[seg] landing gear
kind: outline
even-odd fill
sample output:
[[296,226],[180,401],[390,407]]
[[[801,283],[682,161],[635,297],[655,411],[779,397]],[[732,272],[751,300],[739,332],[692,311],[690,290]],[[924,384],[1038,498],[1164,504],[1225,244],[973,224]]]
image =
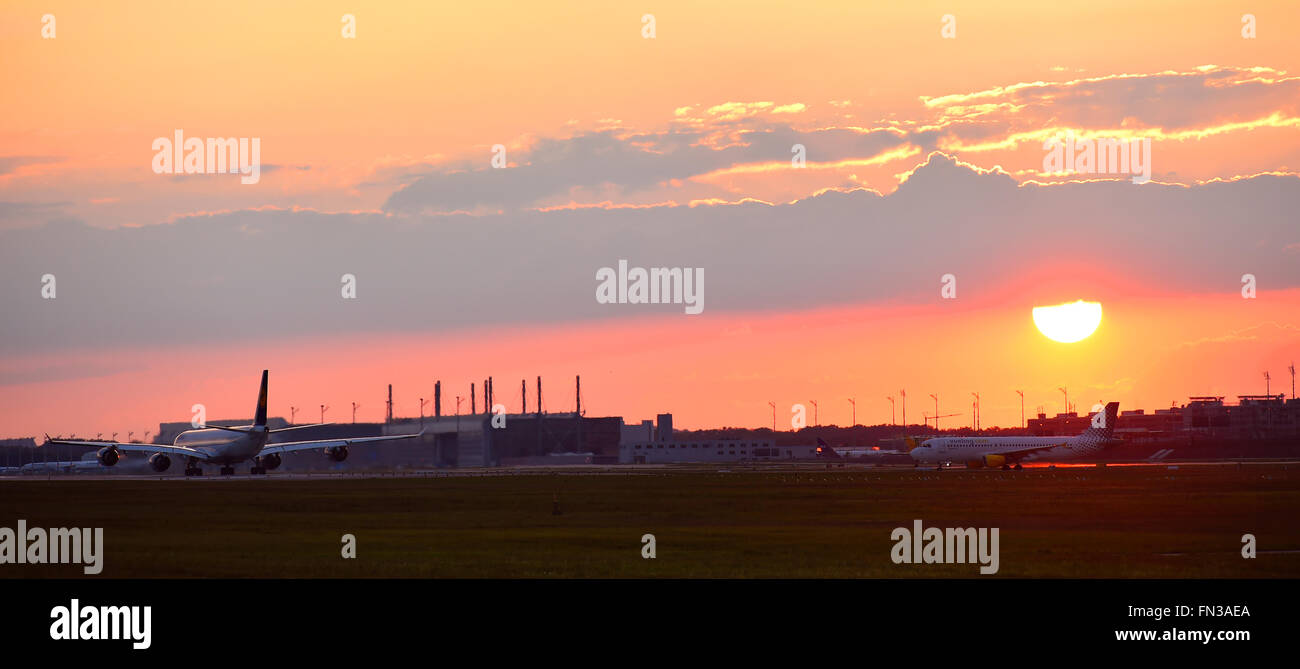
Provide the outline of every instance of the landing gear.
[[184,475],[188,477],[195,476],[202,476],[203,472],[201,468],[192,465],[186,467]]
[[1001,467],[1001,470],[1006,471],[1011,469],[1011,466],[1007,464],[1003,464]]
[[265,467],[255,465],[250,468],[250,475],[266,475],[267,471]]
[[1023,470],[1023,465],[1019,463],[1018,463],[1014,466],[1014,470],[1019,471]]
[[220,474],[223,476],[233,476],[235,473],[234,467],[229,465],[221,467]]

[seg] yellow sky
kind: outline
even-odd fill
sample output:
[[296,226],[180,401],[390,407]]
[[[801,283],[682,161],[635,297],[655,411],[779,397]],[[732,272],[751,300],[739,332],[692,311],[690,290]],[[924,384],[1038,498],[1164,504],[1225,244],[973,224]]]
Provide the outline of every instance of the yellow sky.
[[[1300,12],[1289,1],[1252,4],[1259,25],[1256,40],[1240,39],[1240,11],[1214,3],[1163,2],[1013,3],[902,3],[654,2],[500,3],[359,2],[187,3],[16,2],[0,10],[6,27],[4,89],[9,97],[1,135],[9,155],[64,155],[69,165],[113,170],[119,180],[146,164],[148,140],[179,126],[198,136],[260,136],[268,143],[267,162],[314,165],[344,183],[354,183],[383,161],[485,155],[488,147],[615,119],[632,128],[662,128],[678,106],[761,100],[809,105],[809,119],[830,118],[829,101],[852,100],[855,119],[863,125],[911,114],[920,99],[1042,80],[1188,69],[1207,64],[1259,65],[1295,72],[1300,56],[1288,36],[1300,29]],[[41,17],[49,12],[56,17],[57,39],[40,39]],[[941,16],[956,16],[957,39],[940,39]],[[357,16],[357,39],[341,38],[342,14]],[[641,15],[655,14],[657,38],[641,38]]]

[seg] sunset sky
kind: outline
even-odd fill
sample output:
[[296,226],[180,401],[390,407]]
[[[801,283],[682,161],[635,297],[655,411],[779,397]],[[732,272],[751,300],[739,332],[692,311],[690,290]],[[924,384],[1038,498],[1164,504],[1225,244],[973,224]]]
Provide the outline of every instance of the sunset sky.
[[[983,396],[982,425],[1019,425],[1021,389],[1028,413],[1064,411],[1062,386],[1082,412],[1104,400],[1151,411],[1201,394],[1238,395],[1291,390],[1287,366],[1300,356],[1300,8],[1295,2],[1093,2],[573,2],[521,3],[346,2],[198,3],[8,2],[0,10],[5,100],[0,141],[0,437],[157,431],[158,422],[188,420],[196,402],[214,419],[250,416],[261,369],[271,369],[271,414],[316,420],[323,402],[331,420],[382,419],[385,385],[393,383],[398,415],[415,415],[440,378],[446,411],[489,375],[510,412],[518,409],[519,380],[545,376],[547,410],[573,410],[573,376],[581,374],[587,413],[637,420],[672,411],[678,427],[771,426],[771,400],[788,430],[791,404],[818,402],[821,424],[849,424],[852,397],[860,424],[890,421],[889,397],[907,389],[909,422],[919,423],[938,393],[945,426],[970,425],[972,391]],[[633,266],[704,268],[704,313],[688,316],[680,305],[598,304],[596,272],[623,259]],[[153,141],[179,130],[187,137],[260,139],[260,181],[248,185],[232,174],[155,174]],[[1130,175],[1046,172],[1044,142],[1068,134],[1079,139],[1150,140],[1150,183],[1133,184]],[[1101,302],[1104,318],[1095,334],[1073,345],[1051,342],[1035,329],[1031,308],[1080,299]],[[341,299],[341,275],[356,275],[357,299]],[[943,275],[956,277],[956,299],[941,297]],[[57,278],[55,299],[41,296],[45,274]],[[504,146],[507,168],[493,169],[494,145]],[[1242,295],[1245,274],[1256,277],[1254,299]],[[806,167],[792,165],[795,144],[805,147]]]

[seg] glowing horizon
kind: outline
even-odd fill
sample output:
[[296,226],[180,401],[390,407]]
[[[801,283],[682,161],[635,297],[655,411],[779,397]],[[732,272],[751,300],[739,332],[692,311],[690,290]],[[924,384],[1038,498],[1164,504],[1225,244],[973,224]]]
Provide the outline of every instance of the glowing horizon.
[[[859,422],[888,423],[887,394],[938,394],[951,426],[970,419],[970,392],[982,393],[982,425],[1019,425],[1021,389],[1028,409],[1058,407],[1062,385],[1083,405],[1118,399],[1124,409],[1165,407],[1190,395],[1262,393],[1266,370],[1278,381],[1300,350],[1300,132],[1300,53],[1289,38],[1300,26],[1293,3],[1260,2],[1257,35],[1244,37],[1241,12],[1161,1],[1142,9],[1116,0],[1032,8],[1013,1],[968,8],[828,2],[811,9],[666,1],[653,8],[498,2],[466,7],[395,1],[331,9],[312,2],[181,4],[127,12],[86,0],[47,6],[25,0],[5,6],[5,86],[14,102],[0,127],[0,312],[0,437],[153,430],[202,401],[213,419],[248,414],[258,371],[271,369],[271,408],[361,405],[358,420],[383,416],[381,389],[393,382],[404,415],[442,379],[445,405],[490,375],[514,399],[518,380],[546,376],[548,405],[572,406],[572,376],[581,374],[588,413],[638,420],[669,411],[680,427],[771,426],[771,400],[784,427],[790,405],[818,398],[822,424],[847,422],[856,397]],[[597,302],[595,275],[618,264],[704,270],[702,313],[671,305]],[[168,172],[154,170],[155,140],[176,137],[259,140],[258,180],[184,170],[184,145]],[[1082,299],[1098,306],[1083,313],[1038,310]],[[356,301],[340,299],[340,276],[356,278]],[[955,38],[944,37],[942,17],[955,11]],[[656,16],[657,36],[643,37],[645,13]],[[58,298],[45,299],[45,276],[57,277]],[[57,18],[57,36],[43,37],[45,15]],[[915,401],[909,423],[934,408]]]

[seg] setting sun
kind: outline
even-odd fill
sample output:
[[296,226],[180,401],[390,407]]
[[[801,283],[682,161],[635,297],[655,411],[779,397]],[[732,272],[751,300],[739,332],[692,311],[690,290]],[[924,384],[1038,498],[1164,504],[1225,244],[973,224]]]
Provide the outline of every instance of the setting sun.
[[1086,338],[1096,330],[1100,323],[1102,315],[1101,303],[1080,301],[1044,307],[1035,307],[1032,312],[1034,323],[1042,334],[1052,340],[1063,343],[1074,343]]

